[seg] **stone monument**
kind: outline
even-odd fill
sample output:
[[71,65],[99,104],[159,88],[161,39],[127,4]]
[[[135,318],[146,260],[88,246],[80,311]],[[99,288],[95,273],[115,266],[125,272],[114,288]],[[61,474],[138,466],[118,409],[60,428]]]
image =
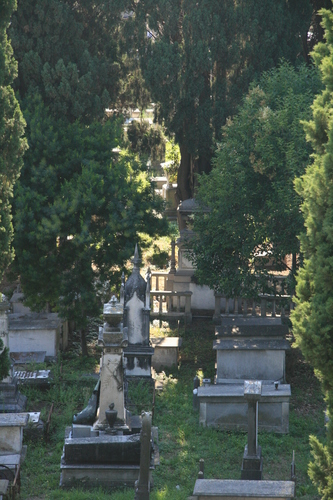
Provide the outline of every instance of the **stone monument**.
[[133,262],[133,269],[132,273],[124,285],[124,328],[127,328],[128,346],[124,348],[124,365],[126,378],[137,377],[151,377],[151,360],[154,350],[150,344],[150,275],[148,271],[145,281],[140,273],[140,259],[137,245],[136,244]]
[[228,316],[222,318],[222,325],[216,328],[216,339],[212,348],[216,351],[216,376],[214,384],[198,388],[197,394],[200,407],[200,413],[199,420],[203,425],[216,427],[222,429],[247,429],[247,416],[248,408],[246,398],[244,394],[244,381],[249,379],[262,381],[262,388],[258,414],[259,428],[280,433],[287,433],[289,429],[289,403],[291,395],[290,385],[285,382],[285,351],[291,347],[285,337],[289,327],[283,324],[280,317],[252,317]]
[[[88,485],[124,485],[133,486],[139,475],[141,447],[140,440],[141,418],[132,417],[125,404],[126,379],[141,377],[151,380],[151,357],[154,350],[150,347],[149,330],[149,276],[147,282],[141,277],[139,267],[140,261],[137,246],[133,260],[134,270],[126,283],[122,280],[119,303],[114,295],[104,307],[103,312],[104,323],[99,332],[99,344],[102,348],[100,379],[87,406],[79,415],[75,416],[73,426],[67,429],[61,465],[61,486],[69,486],[78,481],[84,480]],[[149,450],[145,449],[145,458],[149,457],[149,463],[145,470],[145,476],[152,482],[152,471],[155,465],[154,441],[150,430],[149,437]],[[98,417],[96,414],[99,405]],[[154,434],[158,433],[155,427]]]
[[128,344],[127,333],[127,329],[123,327],[123,305],[113,296],[109,303],[105,304],[103,312],[104,324],[100,330],[99,339],[99,344],[103,349],[100,365],[101,366],[100,385],[100,400],[98,421],[101,425],[106,423],[106,417],[105,413],[109,408],[109,404],[114,404],[114,410],[117,411],[117,418],[124,424],[126,420],[124,401],[123,359],[123,353],[124,349]]

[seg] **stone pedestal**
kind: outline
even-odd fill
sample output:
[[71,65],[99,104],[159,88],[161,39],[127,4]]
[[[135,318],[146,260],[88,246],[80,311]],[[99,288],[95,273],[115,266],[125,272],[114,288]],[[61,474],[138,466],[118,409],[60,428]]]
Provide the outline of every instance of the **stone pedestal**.
[[263,459],[262,461],[261,447],[258,444],[258,403],[261,398],[262,388],[262,382],[250,380],[244,382],[244,397],[248,405],[248,443],[245,447],[241,471],[241,479],[250,480],[262,480]]
[[105,411],[109,409],[110,404],[114,404],[114,411],[116,409],[118,418],[124,423],[126,419],[124,401],[123,361],[123,350],[128,344],[127,337],[122,325],[123,307],[117,300],[114,295],[108,304],[104,304],[103,316],[105,321],[103,328],[100,329],[99,339],[99,343],[103,348],[103,353],[101,358],[100,395],[99,416],[98,420],[99,424],[106,424],[106,420]]

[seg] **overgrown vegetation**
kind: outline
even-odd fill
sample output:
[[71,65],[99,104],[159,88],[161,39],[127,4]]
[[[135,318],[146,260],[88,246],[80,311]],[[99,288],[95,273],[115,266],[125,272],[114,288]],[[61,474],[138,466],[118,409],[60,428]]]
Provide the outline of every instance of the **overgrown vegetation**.
[[[159,428],[160,465],[154,473],[154,488],[151,494],[151,500],[185,500],[192,493],[198,470],[198,462],[201,457],[205,460],[205,477],[211,478],[239,479],[242,456],[247,437],[244,432],[222,432],[198,426],[198,413],[192,409],[193,377],[197,374],[201,377],[214,378],[215,353],[212,348],[215,327],[207,321],[197,321],[189,327],[180,326],[179,332],[183,340],[181,364],[178,368],[158,375],[164,390],[157,391],[153,424]],[[94,375],[98,369],[99,354],[96,348],[96,337],[92,333],[89,339],[90,358],[78,357],[74,340],[73,349],[59,358],[58,362],[51,367],[54,375],[54,383],[50,389],[45,391],[35,389],[21,388],[28,397],[29,410],[41,411],[44,421],[53,401],[54,405],[49,442],[41,441],[28,442],[28,453],[22,468],[21,500],[105,500],[110,498],[110,493],[100,489],[92,493],[85,490],[84,486],[66,491],[59,488],[60,473],[59,467],[63,444],[65,427],[71,424],[72,415],[82,409],[88,401],[96,380]],[[290,412],[290,435],[279,435],[259,432],[259,441],[263,449],[265,479],[289,479],[292,450],[296,452],[297,478],[297,496],[305,500],[317,500],[316,490],[307,475],[307,465],[310,458],[309,433],[319,436],[324,435],[324,407],[318,383],[311,369],[301,356],[299,350],[293,350],[288,360],[288,380],[292,385],[292,396]],[[133,498],[133,489],[112,491],[112,500],[129,500]],[[163,328],[154,334],[170,335],[178,333],[178,328],[172,330],[164,323]]]

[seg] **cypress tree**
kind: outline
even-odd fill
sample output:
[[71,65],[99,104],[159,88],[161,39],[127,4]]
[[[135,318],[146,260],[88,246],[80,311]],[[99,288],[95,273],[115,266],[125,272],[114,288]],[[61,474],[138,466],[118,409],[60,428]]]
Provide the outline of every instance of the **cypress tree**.
[[333,499],[333,293],[333,113],[333,11],[321,10],[326,43],[319,43],[314,49],[313,58],[321,73],[321,77],[325,88],[312,104],[313,119],[304,124],[308,139],[314,148],[313,162],[296,184],[297,190],[303,200],[301,208],[305,218],[305,230],[301,237],[301,250],[304,256],[304,264],[297,277],[296,298],[296,307],[292,317],[293,330],[297,343],[306,358],[315,369],[315,373],[321,382],[327,405],[329,420],[327,427],[326,443],[322,443],[314,436],[309,437],[314,461],[309,466],[309,475],[318,488],[319,493],[324,500]]
[[12,87],[13,81],[17,74],[17,64],[14,59],[11,45],[6,33],[12,13],[16,7],[16,0],[0,0],[0,281],[3,273],[13,258],[13,250],[11,244],[13,237],[13,233],[11,207],[13,192],[13,187],[22,166],[22,156],[26,147],[26,141],[23,137],[25,124],[20,108]]
[[259,77],[261,72],[277,65],[280,58],[284,57],[294,65],[298,58],[303,59],[302,36],[307,34],[311,21],[312,7],[309,0],[273,0],[262,2],[255,0],[246,0],[238,2],[223,1],[169,0],[144,0],[131,5],[135,15],[132,21],[135,44],[138,49],[143,73],[153,100],[157,105],[157,117],[165,125],[170,136],[174,136],[181,149],[181,163],[178,175],[178,199],[183,200],[193,196],[196,183],[196,173],[209,172],[216,143],[222,140],[221,128],[228,117],[234,114],[252,80]]

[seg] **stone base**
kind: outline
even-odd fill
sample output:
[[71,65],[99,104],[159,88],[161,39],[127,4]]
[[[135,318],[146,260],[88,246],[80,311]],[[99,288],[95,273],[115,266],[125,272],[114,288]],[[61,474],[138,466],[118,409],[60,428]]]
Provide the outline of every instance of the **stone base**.
[[[107,487],[122,486],[134,487],[134,483],[138,479],[140,467],[140,434],[124,435],[110,435],[100,430],[97,437],[93,428],[89,426],[82,426],[78,425],[73,428],[75,436],[83,436],[74,438],[65,438],[64,449],[60,465],[61,473],[60,486],[69,487],[81,482],[88,488],[102,485]],[[152,472],[159,463],[158,436],[158,428],[152,427],[152,438],[153,446],[151,451],[150,474],[150,481],[152,485]],[[65,431],[68,436],[69,427]]]
[[251,499],[260,500],[264,499],[269,500],[289,500],[295,497],[295,486],[294,482],[288,481],[256,481],[234,480],[212,480],[198,479],[195,484],[192,500],[233,500],[237,499],[242,500],[246,500]]
[[11,383],[0,383],[0,413],[19,413],[25,410],[27,402],[27,397],[21,394],[18,390],[17,380],[14,379]]
[[[66,465],[62,459],[60,468],[61,470],[60,487],[71,487],[78,483],[84,482],[85,487],[95,487],[104,486],[108,487],[119,486],[127,486],[133,488],[135,482],[139,478],[140,465],[118,465],[88,464],[84,465],[76,464]],[[150,469],[150,482],[152,485],[152,472],[154,469],[153,465]]]
[[181,344],[181,338],[177,337],[150,337],[151,344],[154,349],[154,353],[152,359],[152,364],[153,368],[157,371],[161,371],[164,367],[170,368],[178,365],[179,355],[179,351]]
[[[203,425],[217,428],[221,430],[247,430],[248,420],[248,404],[244,397],[244,383],[240,384],[220,384],[198,388],[198,399],[200,407],[199,423]],[[274,385],[263,385],[261,399],[259,403],[259,413],[258,422],[259,428],[267,431],[279,433],[289,433],[289,403],[291,395],[290,385],[279,385],[278,390],[275,389]]]
[[248,456],[247,446],[245,446],[245,449],[242,462],[241,473],[241,480],[262,480],[263,466],[263,460],[260,445],[258,448],[258,452],[256,456]]

